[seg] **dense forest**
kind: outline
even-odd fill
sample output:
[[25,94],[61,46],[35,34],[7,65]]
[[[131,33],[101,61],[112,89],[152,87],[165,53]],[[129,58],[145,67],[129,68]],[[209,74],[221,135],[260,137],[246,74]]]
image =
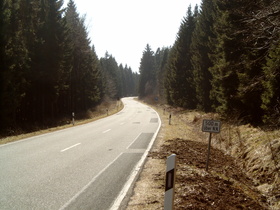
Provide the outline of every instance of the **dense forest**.
[[6,134],[12,133],[15,129],[26,130],[36,127],[48,126],[63,118],[70,117],[72,112],[81,113],[93,108],[104,100],[116,100],[124,96],[137,95],[139,75],[133,72],[130,67],[119,65],[113,56],[106,53],[104,58],[98,58],[89,38],[85,23],[85,18],[78,13],[74,1],[70,0],[66,8],[62,8],[63,1],[57,0],[0,0],[0,107],[0,117],[1,121],[0,132]]
[[200,6],[186,8],[186,15],[182,20],[172,47],[158,48],[154,53],[149,44],[145,47],[140,63],[139,74],[134,72],[126,65],[118,64],[114,57],[107,52],[102,58],[98,58],[85,26],[85,18],[78,13],[74,1],[70,0],[66,8],[62,8],[63,0],[0,0],[0,107],[1,133],[10,133],[16,129],[26,130],[31,127],[48,125],[65,117],[70,117],[72,112],[81,113],[93,108],[106,99],[115,100],[125,96],[139,95],[140,98],[148,97],[177,106],[209,112],[218,112],[224,117],[241,119],[247,123],[278,125],[280,110],[280,6],[279,0],[203,0]]
[[139,96],[143,98],[150,96],[176,106],[209,112],[211,111],[220,113],[223,117],[239,119],[246,123],[258,124],[265,123],[271,126],[277,126],[280,122],[280,6],[279,0],[202,0],[200,7],[196,6],[193,10],[189,5],[186,15],[182,20],[174,45],[169,48],[160,48],[154,53],[148,44],[145,49],[141,60],[140,71]]

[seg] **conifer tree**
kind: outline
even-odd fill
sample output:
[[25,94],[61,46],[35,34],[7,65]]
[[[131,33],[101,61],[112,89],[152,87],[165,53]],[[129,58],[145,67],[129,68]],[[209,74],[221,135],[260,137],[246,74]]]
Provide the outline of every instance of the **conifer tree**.
[[142,56],[139,71],[140,69],[139,88],[139,97],[142,98],[146,96],[154,94],[155,89],[156,85],[156,77],[155,66],[154,53],[151,49],[151,47],[147,44]]
[[170,50],[167,60],[166,69],[164,80],[165,95],[167,103],[171,105],[175,105],[173,99],[172,99],[174,91],[172,83],[173,85],[175,78],[176,77],[172,77],[172,70],[174,67],[175,54],[175,50],[174,45]]
[[110,98],[111,99],[116,99],[120,97],[119,92],[120,94],[119,89],[120,85],[119,84],[119,69],[118,64],[113,56],[108,54],[108,52],[106,52],[105,57],[100,59],[101,68],[102,72],[103,83],[104,89],[104,94],[105,96]]
[[231,18],[233,18],[228,11],[229,8],[225,6],[226,3],[218,0],[216,6],[215,4],[214,17],[215,21],[213,29],[214,34],[215,38],[210,41],[212,41],[211,46],[213,49],[211,56],[210,54],[211,61],[214,65],[210,69],[213,78],[212,81],[211,99],[213,100],[213,108],[220,113],[224,115],[238,113],[238,107],[241,106],[237,97],[239,82],[238,73],[236,69],[237,62],[236,61],[237,57],[236,48],[236,44],[239,42],[234,34],[234,27],[233,22]]
[[190,6],[189,6],[186,17],[182,21],[178,34],[169,59],[167,77],[168,80],[167,85],[169,85],[167,92],[169,90],[168,96],[172,103],[173,104],[187,108],[192,109],[196,107],[195,87],[194,84],[193,68],[191,62],[191,55],[190,50],[193,32],[195,28],[195,18]]
[[[253,123],[257,123],[261,122],[262,115],[264,114],[261,108],[264,98],[261,97],[264,89],[262,80],[267,79],[267,73],[264,78],[263,66],[270,62],[269,66],[275,61],[268,59],[269,55],[273,52],[278,44],[279,40],[280,29],[279,14],[280,6],[279,2],[273,0],[271,1],[258,0],[252,5],[250,0],[244,1],[238,2],[238,10],[234,12],[239,16],[242,24],[236,24],[235,33],[242,42],[240,56],[243,62],[243,68],[239,68],[239,78],[240,82],[239,89],[239,97],[243,105],[242,110],[245,111],[246,120]],[[271,106],[277,105],[272,102]],[[265,92],[267,87],[265,84]]]
[[26,113],[25,118],[30,122],[43,123],[47,123],[48,119],[54,118],[58,111],[58,96],[60,91],[59,86],[59,78],[61,78],[61,68],[63,53],[63,48],[65,28],[62,22],[62,2],[57,0],[41,1],[33,1],[21,1],[22,5],[21,13],[23,12],[25,28],[24,32],[29,52],[29,61],[30,59],[29,68],[28,79],[30,86],[28,89],[22,109]]
[[161,48],[163,49],[158,48],[155,54],[156,76],[156,84],[157,90],[156,88],[157,94],[157,96],[164,102],[165,102],[165,97],[166,99],[165,92],[164,82],[165,80],[166,66],[168,58],[169,50],[171,49],[167,48]]
[[246,0],[228,1],[216,0],[216,11],[214,31],[216,38],[213,44],[215,51],[211,58],[214,65],[211,69],[213,79],[212,83],[213,87],[211,94],[213,100],[216,100],[215,106],[216,110],[225,115],[237,114],[239,118],[240,116],[244,121],[257,123],[261,121],[262,112],[261,107],[261,100],[262,86],[261,82],[262,74],[262,69],[265,59],[265,50],[256,48],[254,45],[259,42],[251,36],[253,33],[246,21],[250,15],[254,13],[255,8],[252,8],[251,2]]
[[212,80],[212,76],[209,70],[213,65],[209,57],[210,54],[213,54],[211,44],[210,46],[211,40],[215,37],[212,31],[214,22],[213,12],[214,10],[214,5],[213,0],[203,0],[201,6],[201,11],[197,18],[195,30],[193,34],[191,48],[191,59],[193,67],[194,73],[194,78],[196,91],[197,107],[200,110],[207,111],[211,111],[212,102],[210,98],[210,92],[212,88],[211,82]]
[[271,49],[267,58],[267,62],[265,66],[263,67],[264,77],[263,83],[264,89],[264,91],[262,95],[262,107],[265,112],[263,119],[264,122],[267,123],[274,125],[278,125],[279,123],[280,109],[280,72],[279,74],[280,67],[279,69],[280,63],[280,42],[279,40],[278,44],[271,46]]
[[23,17],[21,11],[21,5],[19,0],[15,1],[1,1],[1,32],[0,38],[1,52],[1,60],[0,62],[1,66],[0,75],[1,79],[0,94],[0,106],[1,112],[0,116],[2,120],[0,121],[4,122],[2,127],[15,127],[19,118],[18,116],[20,113],[20,107],[25,96],[28,85],[27,77],[29,61],[27,45],[26,44],[26,38],[24,32]]
[[69,35],[68,39],[71,44],[70,52],[70,56],[71,70],[69,78],[70,95],[71,107],[72,111],[85,111],[91,107],[95,104],[100,101],[101,94],[99,85],[101,77],[98,60],[94,50],[91,49],[87,31],[84,22],[86,17],[80,18],[75,4],[72,0],[70,0],[67,8],[65,16],[67,25],[69,29]]

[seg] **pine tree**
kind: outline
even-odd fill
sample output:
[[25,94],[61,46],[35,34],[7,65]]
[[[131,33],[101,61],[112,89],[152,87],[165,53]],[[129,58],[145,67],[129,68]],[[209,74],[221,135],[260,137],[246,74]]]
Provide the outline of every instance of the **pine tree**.
[[155,89],[156,85],[156,77],[155,66],[154,53],[151,49],[151,47],[147,44],[142,56],[140,65],[140,69],[139,90],[139,97],[141,98],[154,94]]
[[105,57],[100,59],[101,66],[102,72],[103,82],[104,90],[104,94],[105,96],[110,98],[111,99],[117,99],[120,97],[119,92],[120,94],[119,89],[120,85],[119,84],[119,69],[118,64],[113,56],[108,54],[108,52],[106,52]]
[[[62,18],[63,9],[61,9],[62,5],[62,1],[53,0],[45,1],[41,0],[38,4],[34,4],[38,8],[26,7],[27,12],[32,10],[34,15],[28,19],[30,19],[29,24],[32,26],[27,36],[35,39],[29,39],[28,44],[30,51],[30,57],[31,61],[30,66],[30,72],[29,76],[30,86],[26,100],[26,107],[31,107],[27,111],[29,114],[29,121],[41,123],[49,123],[48,121],[54,118],[58,111],[57,109],[58,105],[58,96],[60,92],[60,84],[59,83],[62,72],[61,68],[62,64],[63,52],[64,52],[62,43],[64,43],[65,26],[63,25]],[[33,18],[37,18],[36,22]]]
[[165,95],[167,103],[171,105],[175,105],[173,100],[172,98],[174,94],[173,84],[177,81],[175,81],[175,77],[173,75],[173,71],[171,70],[175,68],[173,64],[174,64],[175,56],[175,50],[174,45],[170,50],[167,60],[166,69],[164,80]]
[[165,85],[164,85],[166,69],[166,65],[168,60],[169,48],[161,48],[163,49],[158,48],[155,54],[156,76],[156,84],[157,90],[156,90],[158,98],[164,102],[166,97],[165,94]]
[[0,116],[2,120],[0,121],[4,122],[2,128],[8,127],[12,128],[16,126],[18,118],[22,101],[25,96],[28,85],[27,79],[27,73],[29,62],[28,51],[26,43],[26,39],[24,35],[24,27],[22,19],[25,18],[21,14],[21,6],[20,1],[16,0],[12,1],[1,1],[1,35],[0,39],[1,49],[1,66],[0,75],[1,79],[0,100],[0,104],[1,112]]
[[216,5],[214,31],[216,38],[212,43],[214,48],[214,54],[210,57],[214,65],[211,69],[213,80],[212,82],[213,88],[211,92],[212,100],[216,101],[215,106],[216,110],[227,116],[234,114],[248,122],[259,123],[261,120],[262,113],[261,104],[261,94],[263,90],[262,83],[262,67],[265,62],[265,55],[267,51],[264,47],[259,48],[255,45],[263,44],[263,40],[254,38],[254,31],[250,27],[250,16],[255,13],[256,9],[255,7],[259,7],[261,4],[254,5],[248,0],[227,1],[217,0]]
[[202,0],[201,11],[197,18],[195,30],[193,34],[191,48],[191,59],[194,70],[194,78],[196,91],[197,107],[199,110],[206,111],[211,111],[212,102],[210,98],[210,92],[212,88],[211,82],[212,80],[212,75],[209,70],[213,65],[208,55],[213,54],[212,48],[210,44],[211,40],[215,37],[212,31],[214,20],[213,13],[214,7],[213,0]]
[[[237,4],[236,2],[224,2],[219,0],[215,6],[214,15],[215,20],[213,29],[214,37],[211,41],[211,47],[213,47],[213,53],[210,55],[211,61],[214,65],[210,69],[213,78],[212,81],[211,99],[213,100],[213,105],[214,109],[225,116],[239,113],[239,109],[243,106],[238,98],[238,88],[240,83],[238,75],[238,71],[240,48],[236,48],[236,46],[242,46],[242,43],[234,33],[235,28],[235,24],[238,24],[237,19],[233,13],[229,12],[230,8],[236,8]],[[227,4],[231,4],[230,6],[225,5]]]
[[71,44],[70,47],[70,56],[69,61],[71,64],[71,69],[69,77],[70,98],[71,110],[77,112],[81,111],[85,111],[90,108],[95,104],[99,102],[101,98],[101,91],[99,86],[101,83],[101,76],[99,63],[94,48],[90,48],[90,42],[87,31],[85,27],[85,17],[80,18],[75,4],[72,0],[70,0],[65,14],[66,22],[69,29],[69,35],[68,39]]
[[240,82],[239,89],[239,97],[243,104],[242,111],[245,112],[246,120],[252,123],[260,123],[263,115],[263,111],[261,108],[263,101],[262,96],[264,89],[262,80],[268,75],[264,77],[263,70],[263,66],[266,66],[267,61],[267,57],[275,48],[275,47],[279,41],[279,36],[280,32],[279,28],[280,24],[279,19],[279,10],[280,8],[279,1],[269,1],[259,0],[252,5],[250,0],[244,1],[239,0],[237,8],[239,9],[233,13],[239,16],[241,24],[235,24],[235,33],[243,45],[242,51],[239,52],[241,60],[243,61],[243,68],[239,68],[239,78]]
[[263,81],[264,91],[262,95],[262,107],[265,112],[263,119],[264,122],[267,123],[274,125],[278,125],[279,123],[280,111],[280,86],[279,88],[280,80],[280,46],[280,42],[279,40],[278,45],[275,45],[271,46],[271,49],[267,58],[267,62],[265,66],[263,68],[264,73],[264,77],[265,77]]
[[139,74],[135,72],[136,73],[133,73],[131,68],[126,66],[125,68],[127,80],[127,86],[128,90],[127,92],[127,96],[136,96],[138,92],[137,91],[138,84]]
[[193,68],[191,62],[191,55],[190,50],[193,32],[195,28],[195,18],[190,6],[189,6],[186,17],[182,21],[176,40],[169,58],[168,67],[167,78],[169,81],[167,82],[168,88],[167,87],[168,95],[168,101],[171,100],[173,104],[187,108],[192,109],[196,107],[195,88],[194,83]]

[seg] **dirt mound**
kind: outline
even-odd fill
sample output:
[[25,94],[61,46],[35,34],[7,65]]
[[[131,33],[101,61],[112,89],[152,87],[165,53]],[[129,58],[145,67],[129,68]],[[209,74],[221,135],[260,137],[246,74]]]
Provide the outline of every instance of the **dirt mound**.
[[259,193],[256,189],[249,187],[254,184],[242,171],[235,163],[234,159],[228,155],[224,155],[220,150],[212,148],[209,169],[209,173],[205,171],[205,164],[207,149],[207,144],[203,143],[176,138],[172,140],[168,140],[166,145],[162,146],[161,151],[155,152],[151,152],[150,157],[156,159],[165,159],[171,153],[177,154],[177,171],[175,191],[175,209],[266,209],[266,198]]
[[[175,209],[279,209],[280,197],[279,176],[280,158],[280,131],[265,132],[259,128],[255,128],[249,125],[238,125],[238,124],[222,122],[222,128],[221,133],[212,135],[212,142],[209,169],[206,173],[206,161],[209,133],[204,133],[201,131],[202,119],[219,119],[216,114],[208,114],[189,111],[164,105],[156,108],[162,120],[162,128],[153,149],[150,153],[140,177],[136,184],[134,192],[127,207],[128,210],[133,209],[162,209],[163,205],[165,181],[165,162],[167,157],[173,153],[177,155],[177,167],[175,191]],[[172,113],[172,120],[169,125],[169,117]]]

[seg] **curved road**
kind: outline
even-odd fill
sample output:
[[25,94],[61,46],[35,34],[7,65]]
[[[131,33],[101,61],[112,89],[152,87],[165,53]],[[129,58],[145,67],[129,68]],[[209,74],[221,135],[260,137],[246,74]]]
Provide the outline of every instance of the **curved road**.
[[116,114],[106,118],[90,123],[26,139],[12,143],[0,146],[0,209],[62,209],[94,209],[98,210],[107,209],[117,209],[119,206],[135,176],[143,163],[148,151],[151,147],[161,125],[160,119],[158,115],[153,109],[130,98],[124,98],[123,102],[125,106],[123,110]]

